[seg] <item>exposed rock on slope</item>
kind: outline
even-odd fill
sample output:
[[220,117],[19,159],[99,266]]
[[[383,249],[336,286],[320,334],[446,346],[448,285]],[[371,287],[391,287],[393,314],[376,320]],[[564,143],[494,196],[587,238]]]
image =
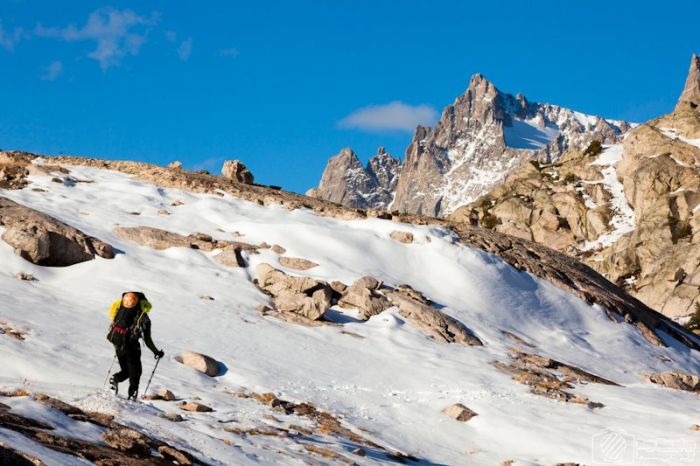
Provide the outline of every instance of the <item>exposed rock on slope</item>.
[[[34,397],[37,402],[44,404],[60,413],[46,416],[50,421],[38,421],[22,414],[7,406],[0,404],[0,427],[14,432],[20,437],[54,451],[82,460],[102,464],[136,465],[140,464],[161,465],[169,465],[176,461],[181,465],[208,464],[201,460],[160,440],[114,421],[112,416],[99,413],[87,413],[76,407],[45,395],[39,394]],[[60,425],[74,422],[91,424],[103,430],[100,441],[93,442],[84,439],[84,435],[69,436],[53,433]],[[3,464],[45,464],[39,460],[9,449],[0,445],[0,460],[7,458],[12,462]]]
[[0,197],[0,226],[4,226],[6,230],[2,235],[2,239],[13,247],[18,255],[35,264],[46,266],[68,266],[93,259],[96,255],[111,260],[115,255],[110,245],[90,236],[47,215],[30,208],[21,205],[4,197]]
[[306,277],[295,277],[287,275],[283,272],[263,263],[256,267],[257,284],[263,290],[272,295],[274,304],[277,309],[284,312],[293,312],[311,320],[318,320],[331,305],[332,290],[328,284],[322,281]]
[[[418,215],[400,214],[389,215],[370,210],[363,210],[344,207],[334,203],[261,186],[234,183],[221,177],[168,168],[137,162],[112,161],[77,157],[52,157],[52,162],[57,163],[89,166],[120,171],[161,186],[188,190],[193,192],[214,194],[225,192],[243,199],[263,205],[282,205],[290,209],[309,208],[319,215],[347,219],[358,219],[379,216],[397,221],[422,225],[427,224],[439,225],[453,230],[463,244],[495,254],[518,269],[527,271],[552,283],[593,304],[599,304],[612,320],[626,322],[637,326],[648,339],[655,344],[664,345],[657,332],[662,331],[673,336],[693,348],[700,349],[700,344],[692,334],[674,322],[655,312],[611,283],[587,266],[564,254],[532,242],[462,223]],[[37,158],[31,154],[24,154],[28,157]]]
[[[442,216],[485,193],[499,183],[526,160],[555,161],[569,148],[583,148],[596,139],[609,143],[616,142],[620,134],[630,128],[627,123],[610,121],[597,117],[586,115],[553,105],[528,102],[524,96],[504,94],[479,74],[473,76],[466,92],[444,110],[440,121],[434,128],[418,127],[406,152],[406,158],[398,174],[389,185],[377,185],[370,182],[373,164],[381,161],[380,154],[372,159],[367,170],[363,170],[353,153],[348,149],[330,160],[317,190],[313,190],[310,195],[353,207],[367,207],[436,216]],[[399,166],[396,160],[391,167]]]
[[693,100],[700,83],[699,57],[693,57],[685,90],[673,113],[639,126],[628,133],[623,143],[605,148],[601,154],[596,151],[571,151],[554,164],[526,164],[508,177],[504,183],[476,201],[455,211],[451,218],[536,241],[584,260],[590,265],[652,307],[675,319],[685,319],[696,311],[700,303],[700,236],[696,235],[700,226],[700,218],[694,214],[700,205],[700,110]]
[[242,183],[251,184],[254,182],[254,176],[242,162],[238,160],[229,160],[223,163],[222,174],[225,178]]

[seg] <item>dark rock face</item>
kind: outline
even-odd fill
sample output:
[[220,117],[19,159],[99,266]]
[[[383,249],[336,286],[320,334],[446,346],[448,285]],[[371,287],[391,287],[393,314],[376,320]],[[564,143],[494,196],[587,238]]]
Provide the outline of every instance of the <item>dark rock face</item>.
[[38,265],[59,267],[68,266],[93,259],[96,255],[111,260],[115,255],[110,245],[90,236],[47,215],[35,210],[16,203],[6,198],[0,197],[0,225],[8,228],[3,234],[2,239],[15,248],[15,252],[25,259]]
[[[318,189],[311,192],[314,196],[351,207],[381,209],[435,216],[442,216],[475,199],[497,185],[510,173],[527,160],[555,161],[569,148],[583,148],[596,139],[606,143],[616,142],[620,133],[630,128],[627,123],[609,121],[599,117],[585,115],[554,105],[528,102],[523,95],[513,96],[500,91],[482,75],[473,75],[467,91],[445,109],[440,120],[434,128],[418,127],[406,152],[406,158],[399,171],[399,161],[395,159],[389,164],[381,165],[381,153],[371,159],[367,169],[363,168],[349,148],[329,161]],[[381,178],[377,173],[396,173],[391,177]]]

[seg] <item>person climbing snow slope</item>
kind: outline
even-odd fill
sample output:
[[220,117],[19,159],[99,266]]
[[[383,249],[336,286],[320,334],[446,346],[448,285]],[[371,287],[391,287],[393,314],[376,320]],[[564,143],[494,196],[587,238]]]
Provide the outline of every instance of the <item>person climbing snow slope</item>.
[[153,353],[156,360],[164,357],[164,351],[157,349],[151,338],[151,322],[148,314],[152,306],[143,293],[139,292],[125,292],[120,299],[113,303],[109,312],[111,323],[107,338],[114,346],[121,370],[110,377],[111,388],[118,394],[118,383],[129,379],[128,399],[136,400],[142,370],[141,361],[141,348],[139,340],[142,336],[145,344]]

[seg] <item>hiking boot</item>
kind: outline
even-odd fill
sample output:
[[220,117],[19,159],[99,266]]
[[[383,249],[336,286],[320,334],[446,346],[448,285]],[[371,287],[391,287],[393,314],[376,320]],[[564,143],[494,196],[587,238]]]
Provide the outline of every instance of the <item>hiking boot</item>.
[[112,375],[109,380],[111,390],[113,391],[115,395],[118,395],[118,382],[115,377],[115,375]]
[[135,388],[130,387],[127,399],[133,401],[137,401],[138,389],[137,387]]

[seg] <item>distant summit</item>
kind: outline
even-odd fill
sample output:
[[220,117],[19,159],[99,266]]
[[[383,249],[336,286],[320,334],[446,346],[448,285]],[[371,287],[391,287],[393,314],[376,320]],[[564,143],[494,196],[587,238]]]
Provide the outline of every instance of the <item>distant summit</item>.
[[[629,123],[608,120],[595,116],[587,115],[554,105],[529,102],[521,93],[515,96],[502,92],[481,74],[474,74],[471,79],[467,91],[444,109],[440,121],[433,128],[418,126],[403,163],[380,152],[370,160],[367,168],[358,172],[359,162],[350,161],[342,153],[329,161],[318,188],[308,194],[353,207],[366,207],[435,216],[442,216],[475,199],[503,181],[506,176],[527,160],[556,161],[568,148],[583,148],[596,139],[606,143],[614,143],[630,127]],[[383,172],[383,182],[372,182],[372,173]],[[347,166],[340,161],[347,160]]]

